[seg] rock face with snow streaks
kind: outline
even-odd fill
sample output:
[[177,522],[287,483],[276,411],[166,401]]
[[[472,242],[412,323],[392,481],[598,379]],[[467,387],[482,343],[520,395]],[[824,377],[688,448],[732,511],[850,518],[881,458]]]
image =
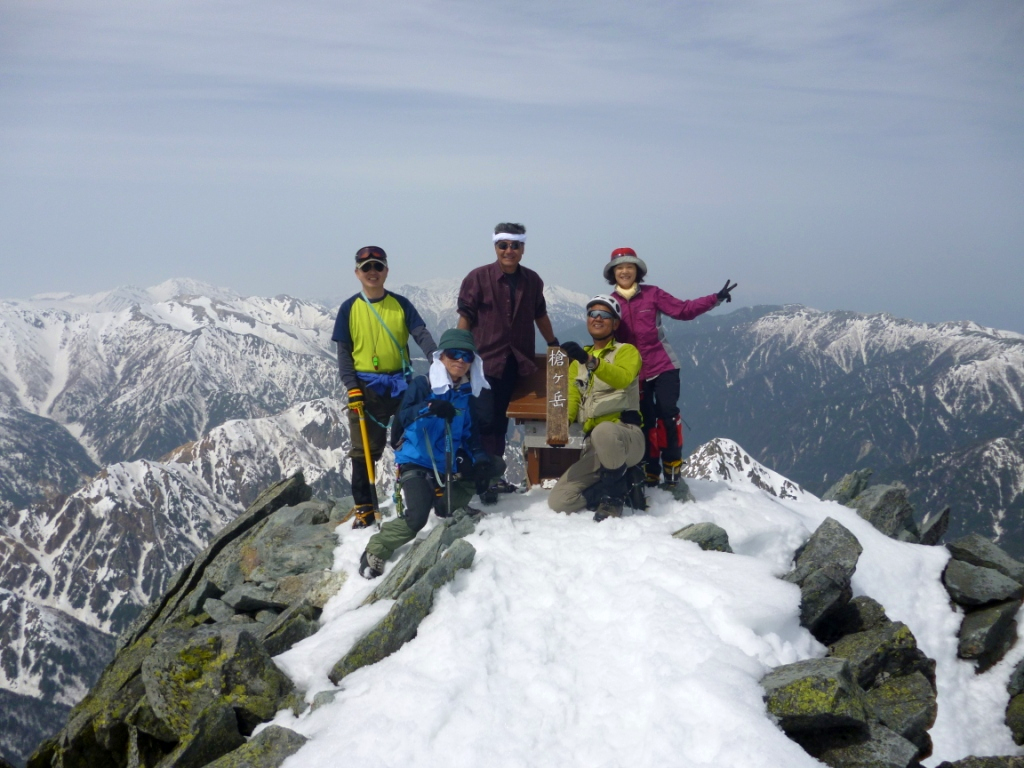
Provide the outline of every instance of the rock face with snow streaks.
[[912,490],[908,501],[920,510],[954,509],[950,535],[958,537],[974,530],[997,542],[1015,557],[1024,557],[1024,336],[964,323],[920,324],[883,314],[871,315],[788,306],[747,309],[724,315],[711,313],[688,323],[667,323],[667,335],[680,357],[683,386],[680,407],[692,431],[685,436],[690,444],[700,444],[720,435],[736,440],[754,457],[812,492],[821,493],[844,471],[872,467],[879,485],[900,481]]

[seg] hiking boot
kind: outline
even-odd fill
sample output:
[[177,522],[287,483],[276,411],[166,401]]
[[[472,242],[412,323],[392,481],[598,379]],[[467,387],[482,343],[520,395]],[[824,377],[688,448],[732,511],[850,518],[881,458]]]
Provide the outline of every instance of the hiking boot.
[[353,513],[353,529],[367,528],[374,524],[376,519],[374,507],[370,504],[362,504],[356,506]]
[[660,480],[660,472],[655,472],[647,471],[645,474],[645,483],[647,487],[655,487],[659,484]]
[[491,487],[479,493],[479,497],[481,504],[488,506],[495,505],[498,500],[498,491]]
[[609,497],[605,497],[599,504],[593,518],[595,522],[600,522],[607,518],[612,517],[618,518],[622,516],[622,510],[623,504],[621,499],[616,499]]
[[377,578],[382,575],[385,565],[385,561],[369,552],[364,550],[361,556],[358,570],[360,575],[364,578],[370,580]]
[[665,481],[665,485],[670,488],[675,487],[678,483],[681,477],[682,460],[664,461],[663,468]]

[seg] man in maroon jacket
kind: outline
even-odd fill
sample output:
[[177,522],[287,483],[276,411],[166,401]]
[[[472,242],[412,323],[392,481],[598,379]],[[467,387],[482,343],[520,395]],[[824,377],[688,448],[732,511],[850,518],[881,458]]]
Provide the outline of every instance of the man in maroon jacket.
[[[496,261],[473,270],[463,279],[458,298],[458,328],[471,330],[490,388],[482,391],[477,399],[477,416],[484,451],[494,456],[503,457],[508,424],[507,411],[517,380],[535,371],[534,324],[550,347],[558,345],[547,314],[543,281],[537,273],[519,264],[525,252],[526,229],[522,224],[502,223],[495,227],[493,238]],[[479,489],[482,503],[493,503],[497,497],[497,487]]]

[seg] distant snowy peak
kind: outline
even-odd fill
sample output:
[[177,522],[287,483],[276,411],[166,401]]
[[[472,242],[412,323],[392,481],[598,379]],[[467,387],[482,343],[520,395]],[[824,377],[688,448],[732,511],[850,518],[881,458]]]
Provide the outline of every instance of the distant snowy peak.
[[779,498],[788,499],[814,499],[815,497],[787,478],[761,464],[744,451],[737,443],[725,438],[716,438],[699,447],[687,460],[682,472],[687,478],[721,481],[747,482]]
[[57,309],[72,313],[91,312],[117,312],[133,306],[143,306],[185,297],[203,296],[224,301],[229,301],[241,298],[238,293],[229,289],[217,287],[204,282],[188,278],[174,278],[152,287],[121,286],[108,291],[81,295],[64,292],[39,293],[26,300],[12,300],[8,302],[24,309]]

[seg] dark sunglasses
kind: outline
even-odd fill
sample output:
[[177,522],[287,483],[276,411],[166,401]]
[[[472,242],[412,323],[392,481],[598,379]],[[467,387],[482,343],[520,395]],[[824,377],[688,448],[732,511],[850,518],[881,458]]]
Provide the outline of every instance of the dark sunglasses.
[[516,250],[520,250],[522,247],[522,243],[518,241],[499,241],[497,244],[497,248],[502,251],[507,249]]
[[475,355],[472,351],[457,349],[449,349],[444,351],[444,355],[450,359],[456,361],[468,363],[472,363],[475,359]]
[[375,261],[371,262],[362,264],[359,268],[362,272],[367,273],[371,271],[382,272],[387,268],[384,264]]
[[614,314],[608,311],[602,310],[590,310],[587,314],[589,318],[596,319],[612,320],[617,318]]

